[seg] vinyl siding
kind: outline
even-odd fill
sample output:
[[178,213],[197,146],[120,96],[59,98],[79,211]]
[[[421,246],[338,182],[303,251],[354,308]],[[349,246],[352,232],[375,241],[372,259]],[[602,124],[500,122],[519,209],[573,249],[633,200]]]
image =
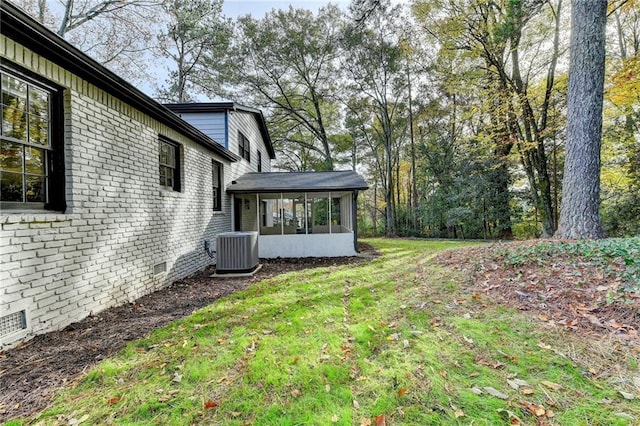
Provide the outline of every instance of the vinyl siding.
[[225,130],[225,112],[209,112],[207,113],[180,113],[178,114],[181,118],[189,123],[226,148],[228,148],[228,143]]

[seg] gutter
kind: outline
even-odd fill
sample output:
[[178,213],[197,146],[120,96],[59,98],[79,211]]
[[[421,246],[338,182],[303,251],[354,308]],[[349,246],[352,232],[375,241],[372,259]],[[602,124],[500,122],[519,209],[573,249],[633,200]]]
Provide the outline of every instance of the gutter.
[[8,1],[2,0],[0,4],[0,33],[13,40],[37,54],[49,60],[151,117],[232,162],[239,161],[240,157],[225,148],[185,121],[141,91],[85,54],[29,16],[23,11]]

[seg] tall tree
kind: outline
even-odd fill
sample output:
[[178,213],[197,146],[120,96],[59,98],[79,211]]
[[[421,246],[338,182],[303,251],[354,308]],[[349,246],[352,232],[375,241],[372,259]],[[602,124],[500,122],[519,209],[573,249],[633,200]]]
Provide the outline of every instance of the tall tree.
[[184,102],[191,101],[195,92],[203,90],[201,85],[205,85],[208,93],[218,94],[220,77],[222,69],[221,65],[229,47],[232,33],[232,27],[231,22],[222,16],[222,0],[169,0],[164,6],[165,13],[168,18],[167,27],[159,37],[159,49],[162,56],[172,61],[167,84],[158,91],[157,97],[164,101],[171,102]]
[[313,168],[333,170],[336,160],[331,135],[340,131],[340,111],[334,106],[340,79],[336,65],[341,24],[344,16],[338,7],[329,5],[320,9],[315,16],[311,11],[302,9],[274,10],[266,14],[264,18],[257,20],[248,15],[238,19],[234,53],[230,60],[233,71],[232,93],[235,97],[239,91],[254,104],[261,106],[267,110],[269,120],[277,131],[272,136],[275,145],[298,146],[306,152],[314,152],[318,160],[313,162]]
[[568,99],[567,136],[561,211],[557,238],[602,238],[604,234],[599,213],[600,199],[600,158],[602,127],[603,94],[605,63],[605,32],[607,12],[607,0],[573,0],[571,16],[572,25]]
[[607,56],[602,151],[601,194],[602,203],[601,214],[605,231],[613,237],[640,234],[640,1],[611,2],[609,9],[607,40]]
[[396,125],[407,116],[403,114],[403,106],[407,93],[407,86],[403,42],[407,38],[403,26],[402,8],[397,6],[392,9],[389,2],[385,2],[372,11],[370,16],[365,21],[357,22],[346,30],[344,38],[345,54],[343,65],[351,82],[351,96],[365,100],[362,104],[370,107],[359,111],[356,115],[360,117],[361,121],[369,123],[369,127],[375,134],[373,141],[382,148],[382,156],[381,181],[383,185],[385,205],[385,233],[389,236],[396,235],[396,201],[395,192],[397,179],[394,175],[397,170],[399,155],[398,147],[406,126]]
[[[458,51],[464,57],[463,70],[475,62],[478,69],[470,83],[485,92],[480,110],[486,115],[486,123],[480,128],[483,138],[491,140],[495,166],[488,171],[493,177],[495,198],[490,203],[501,213],[501,236],[507,237],[511,234],[509,183],[509,156],[515,149],[528,180],[532,198],[541,214],[544,233],[551,236],[555,228],[552,200],[552,191],[546,151],[550,129],[549,115],[552,110],[557,60],[560,52],[561,6],[563,0],[549,1],[538,0],[489,2],[478,0],[446,0],[435,2],[417,2],[413,9],[425,29],[440,45],[441,57],[452,56],[451,51]],[[548,44],[549,37],[553,41],[546,56],[539,54]],[[457,68],[452,74],[461,74]]]
[[149,63],[154,59],[148,53],[155,37],[156,25],[161,19],[159,12],[163,0],[63,0],[54,2],[53,0],[11,0],[59,35],[99,62],[130,81],[142,82],[148,79],[150,71],[155,67]]

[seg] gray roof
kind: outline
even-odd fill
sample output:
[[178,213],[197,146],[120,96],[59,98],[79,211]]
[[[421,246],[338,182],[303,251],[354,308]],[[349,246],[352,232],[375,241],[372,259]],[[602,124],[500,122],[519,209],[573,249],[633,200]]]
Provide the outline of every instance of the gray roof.
[[357,173],[353,171],[321,171],[317,172],[282,172],[260,173],[248,173],[233,181],[227,189],[227,193],[269,193],[292,192],[318,192],[352,190],[367,190],[368,186],[364,179]]

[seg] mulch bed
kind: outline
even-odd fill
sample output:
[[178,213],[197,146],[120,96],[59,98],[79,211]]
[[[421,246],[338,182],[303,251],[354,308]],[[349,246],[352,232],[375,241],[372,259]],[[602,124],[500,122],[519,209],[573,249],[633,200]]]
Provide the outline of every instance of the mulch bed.
[[361,253],[359,257],[329,258],[280,259],[262,261],[262,269],[253,276],[245,278],[209,278],[216,268],[211,268],[185,279],[176,282],[168,287],[141,298],[132,303],[109,309],[68,326],[63,330],[40,335],[17,347],[0,353],[0,423],[13,418],[30,416],[44,409],[49,405],[59,389],[69,386],[91,367],[101,360],[117,353],[130,341],[146,336],[153,330],[188,315],[220,298],[242,290],[261,280],[286,272],[316,267],[350,264],[365,261],[377,255],[373,247],[361,244],[359,248]]

